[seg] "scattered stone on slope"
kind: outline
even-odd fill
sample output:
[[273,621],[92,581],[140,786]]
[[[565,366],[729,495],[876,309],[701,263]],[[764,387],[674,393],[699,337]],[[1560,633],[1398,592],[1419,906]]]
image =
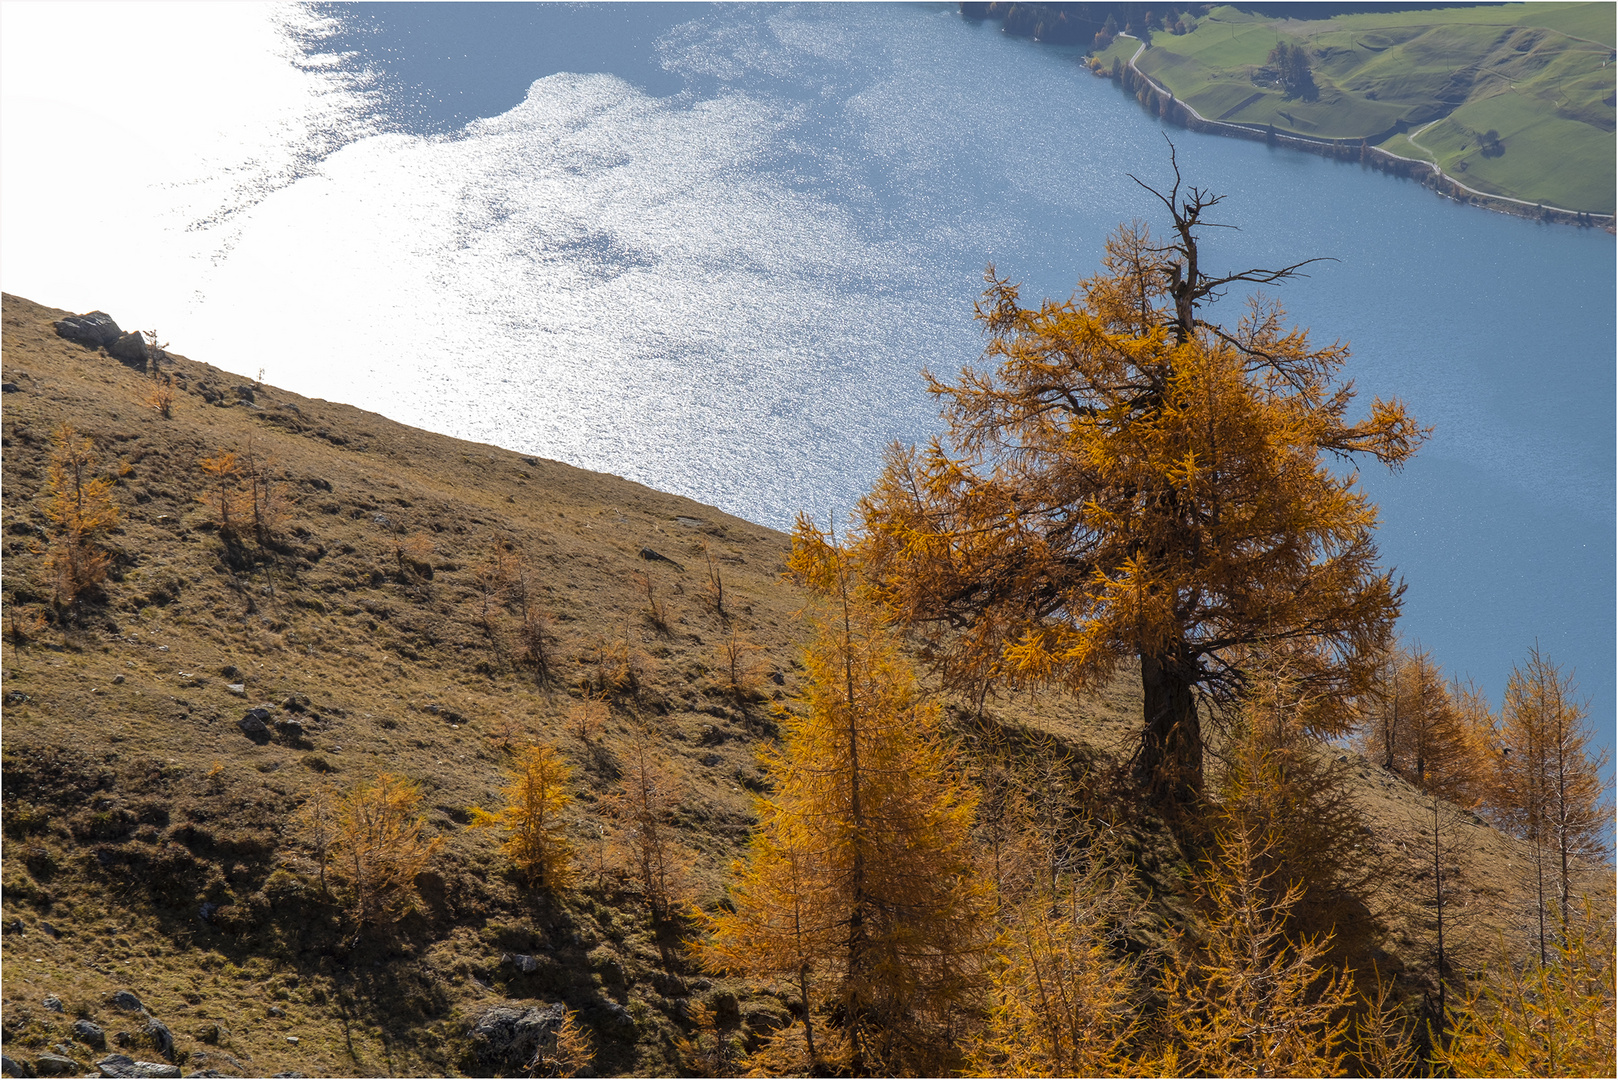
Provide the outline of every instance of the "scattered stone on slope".
[[660,561],[668,563],[684,573],[685,568],[675,560],[649,547],[642,546],[639,551],[640,558],[647,561]]
[[[188,1062],[199,1067],[196,1071],[190,1072],[188,1076],[206,1076],[237,1075],[247,1073],[249,1068],[241,1061],[229,1054],[221,1051],[211,1050],[194,1052]],[[221,1069],[230,1069],[229,1073],[222,1072]]]
[[172,1034],[165,1024],[155,1018],[149,1017],[143,1029],[144,1034],[161,1056],[171,1061],[174,1054],[174,1046]]
[[69,1076],[81,1072],[81,1066],[70,1058],[56,1053],[46,1052],[36,1056],[32,1066],[39,1076]]
[[116,992],[110,997],[110,1003],[113,1007],[122,1011],[133,1012],[146,1012],[145,1006],[135,994],[126,990],[121,990]]
[[107,347],[109,354],[127,365],[143,369],[150,357],[150,350],[144,336],[138,330],[120,335]]
[[121,329],[108,313],[97,310],[86,314],[69,317],[55,322],[54,326],[58,335],[70,341],[94,348],[110,346],[124,334]]
[[87,1045],[97,1049],[104,1049],[106,1044],[105,1030],[88,1019],[80,1019],[75,1022],[73,1029],[75,1039]]
[[64,1012],[64,1006],[60,998],[54,994],[50,994],[44,998],[43,1005],[46,1010],[51,1012],[60,1013]]
[[518,971],[524,974],[533,974],[540,968],[540,961],[532,955],[523,954],[505,953],[501,957],[501,964],[513,967]]
[[271,719],[271,714],[268,710],[261,708],[255,708],[247,712],[238,722],[238,726],[245,736],[256,743],[262,745],[268,742],[271,738],[267,722]]

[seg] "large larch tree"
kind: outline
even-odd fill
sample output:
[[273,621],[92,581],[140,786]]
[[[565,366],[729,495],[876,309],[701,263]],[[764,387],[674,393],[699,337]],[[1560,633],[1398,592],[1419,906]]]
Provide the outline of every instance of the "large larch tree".
[[[926,376],[948,423],[947,435],[921,450],[896,447],[861,510],[861,556],[883,584],[884,600],[909,622],[949,683],[980,696],[987,687],[1056,682],[1078,689],[1109,678],[1120,661],[1137,656],[1145,696],[1138,765],[1162,800],[1184,802],[1200,793],[1202,743],[1197,695],[1240,692],[1246,651],[1285,652],[1321,702],[1340,699],[1365,682],[1399,612],[1403,586],[1378,565],[1375,506],[1356,487],[1356,473],[1330,468],[1365,456],[1399,467],[1426,436],[1397,401],[1375,400],[1364,418],[1349,419],[1353,385],[1337,378],[1349,352],[1341,343],[1318,348],[1272,304],[1255,299],[1234,327],[1206,320],[1206,307],[1231,285],[1284,282],[1304,265],[1210,276],[1200,267],[1198,230],[1220,197],[1182,186],[1176,166],[1174,186],[1160,198],[1173,216],[1173,236],[1162,243],[1140,224],[1121,227],[1107,243],[1102,273],[1081,282],[1073,299],[1024,308],[1016,285],[993,274],[978,313],[989,336],[985,368],[966,368],[954,385]],[[1312,719],[1321,728],[1342,730],[1346,717],[1327,708]]]

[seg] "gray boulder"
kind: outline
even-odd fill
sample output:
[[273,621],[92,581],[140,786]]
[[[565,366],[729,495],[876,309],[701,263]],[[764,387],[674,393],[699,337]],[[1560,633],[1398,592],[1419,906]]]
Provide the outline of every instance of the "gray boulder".
[[272,714],[268,710],[261,708],[256,708],[247,712],[238,722],[238,726],[246,737],[261,745],[266,743],[271,739],[268,724]]
[[117,1009],[128,1012],[146,1012],[145,1007],[137,996],[128,990],[121,990],[113,994],[110,999],[110,1004]]
[[140,368],[144,367],[150,357],[150,350],[144,335],[137,331],[120,335],[107,348],[110,355],[128,365]]
[[174,1053],[174,1044],[172,1035],[168,1028],[159,1020],[149,1017],[143,1029],[143,1033],[160,1055],[166,1059],[172,1060]]
[[81,1066],[70,1058],[59,1054],[46,1052],[37,1055],[34,1061],[34,1068],[39,1076],[68,1076],[76,1074],[81,1071]]
[[26,1077],[32,1075],[32,1070],[30,1066],[9,1057],[9,1055],[0,1054],[0,1075],[12,1077]]
[[61,1013],[65,1010],[60,998],[53,994],[45,996],[43,1003],[45,1009],[50,1012]]
[[484,1011],[469,1030],[471,1051],[483,1075],[526,1075],[539,1051],[565,1019],[567,1010],[561,1003],[523,1008],[511,1004],[496,1005]]
[[124,1054],[111,1054],[95,1063],[102,1077],[137,1078],[156,1078],[181,1077],[180,1067],[171,1064],[137,1061]]
[[108,347],[124,334],[116,322],[106,312],[94,311],[89,313],[70,317],[57,321],[54,325],[57,333],[68,340],[94,348]]
[[74,1038],[80,1042],[97,1049],[104,1049],[106,1044],[105,1030],[88,1019],[79,1019],[73,1025]]
[[538,971],[541,965],[539,960],[533,955],[505,953],[501,957],[501,964],[514,968],[524,974],[532,974]]

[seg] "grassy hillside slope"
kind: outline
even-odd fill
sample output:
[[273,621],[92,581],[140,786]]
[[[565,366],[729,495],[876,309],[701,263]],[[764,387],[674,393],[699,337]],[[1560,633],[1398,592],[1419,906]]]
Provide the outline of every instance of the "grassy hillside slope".
[[[55,1046],[82,1066],[106,1053],[73,1036],[75,1019],[91,1019],[131,1055],[155,1060],[135,1020],[109,1002],[127,989],[172,1031],[182,1067],[228,1074],[436,1074],[479,1070],[465,1033],[490,1004],[560,1001],[577,1010],[599,1045],[597,1072],[664,1074],[695,1069],[678,1046],[699,1003],[713,1008],[725,1031],[748,1043],[788,1020],[793,992],[716,978],[695,968],[680,943],[693,925],[654,926],[632,884],[614,872],[610,822],[597,811],[638,746],[665,760],[682,785],[676,832],[693,855],[691,901],[710,910],[723,899],[724,867],[743,850],[762,778],[756,756],[797,687],[800,594],[780,579],[787,538],[714,509],[617,478],[411,429],[360,410],[254,384],[182,357],[164,363],[181,390],[171,420],[142,404],[154,385],[147,375],[53,333],[62,312],[6,295],[3,308],[4,596],[8,618],[46,610],[44,501],[52,430],[66,420],[94,441],[123,511],[111,578],[76,611],[5,647],[4,668],[4,944],[0,1015],[6,1055],[23,1060]],[[430,828],[448,846],[420,883],[424,908],[391,930],[352,939],[336,908],[321,902],[292,814],[318,783],[345,788],[387,769],[421,784]],[[995,704],[981,721],[955,714],[964,767],[976,770],[994,754],[1070,755],[1063,782],[1075,801],[1132,823],[1121,831],[1159,919],[1186,922],[1186,857],[1151,813],[1107,804],[1140,706],[1129,680],[1088,701],[1057,694]],[[1416,997],[1432,985],[1431,842],[1422,833],[1429,807],[1404,781],[1344,754],[1340,770],[1363,814],[1362,955]],[[579,847],[580,885],[553,899],[534,895],[509,873],[492,833],[468,827],[470,806],[496,807],[513,748],[535,739],[556,743],[575,768],[571,832]],[[1446,840],[1455,922],[1446,929],[1469,963],[1520,930],[1522,851],[1474,817],[1457,816]],[[222,537],[204,498],[203,458],[248,449],[271,458],[285,497],[285,516],[272,544]],[[510,609],[485,610],[479,583],[497,550],[526,564],[529,595],[551,615],[552,677],[545,682],[513,660]],[[301,725],[260,746],[236,727],[245,710],[257,706]],[[579,732],[581,702],[598,691],[607,697],[601,731]],[[740,686],[731,681],[724,644],[744,646]],[[722,614],[709,597],[710,569],[725,586]]]
[[[1546,3],[1346,15],[1322,20],[1273,19],[1227,7],[1214,8],[1185,35],[1157,32],[1135,64],[1208,119],[1273,127],[1279,132],[1331,139],[1368,139],[1394,153],[1435,163],[1449,175],[1480,191],[1592,213],[1613,214],[1615,198],[1615,12],[1611,4]],[[1266,63],[1278,41],[1307,48],[1315,90],[1289,93]],[[1127,64],[1140,42],[1121,37],[1097,57],[1105,71],[1117,55]]]

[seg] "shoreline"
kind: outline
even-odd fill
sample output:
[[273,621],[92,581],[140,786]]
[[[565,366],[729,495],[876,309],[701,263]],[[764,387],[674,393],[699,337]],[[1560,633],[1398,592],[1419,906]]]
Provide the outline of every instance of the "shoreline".
[[[1573,210],[1485,192],[1465,185],[1432,162],[1402,156],[1370,144],[1367,138],[1328,139],[1281,131],[1274,128],[1210,119],[1176,96],[1169,88],[1135,66],[1148,44],[1131,34],[1118,34],[1141,42],[1124,67],[1138,82],[1132,93],[1151,113],[1188,130],[1297,149],[1338,160],[1355,161],[1370,168],[1414,180],[1444,198],[1495,212],[1551,223],[1599,229],[1618,236],[1618,216]],[[1088,62],[1085,66],[1098,77],[1113,81],[1111,74]]]

